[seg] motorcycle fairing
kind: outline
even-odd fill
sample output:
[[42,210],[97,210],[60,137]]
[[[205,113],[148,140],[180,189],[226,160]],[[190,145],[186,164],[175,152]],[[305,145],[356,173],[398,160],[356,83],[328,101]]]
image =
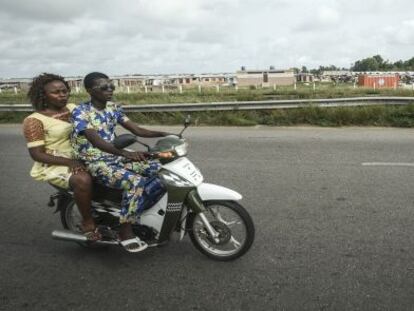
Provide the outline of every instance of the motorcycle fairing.
[[237,201],[242,199],[242,195],[235,191],[222,186],[206,183],[202,183],[197,187],[197,191],[202,201],[217,200],[232,200]]

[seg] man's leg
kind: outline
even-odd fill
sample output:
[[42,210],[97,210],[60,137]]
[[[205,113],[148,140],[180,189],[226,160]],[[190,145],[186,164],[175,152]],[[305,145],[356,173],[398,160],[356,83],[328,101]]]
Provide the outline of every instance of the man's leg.
[[120,218],[121,228],[120,236],[121,240],[127,239],[134,236],[130,224],[135,222],[137,209],[140,202],[141,196],[143,191],[143,187],[146,180],[136,173],[129,170],[125,169],[122,163],[107,163],[103,161],[89,164],[89,168],[98,181],[105,186],[123,190],[123,196],[121,204],[121,214]]
[[129,170],[137,173],[141,175],[146,177],[150,177],[156,174],[162,166],[159,161],[158,161],[150,160],[152,161],[142,162],[126,162],[124,165],[125,168]]

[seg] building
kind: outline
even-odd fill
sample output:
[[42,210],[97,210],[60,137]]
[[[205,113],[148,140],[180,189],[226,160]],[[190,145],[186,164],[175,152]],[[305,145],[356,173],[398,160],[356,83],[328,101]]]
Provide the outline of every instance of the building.
[[201,74],[196,76],[197,79],[199,84],[203,86],[209,86],[224,85],[228,85],[229,83],[230,78],[225,74]]
[[399,75],[397,74],[380,73],[378,74],[362,74],[358,76],[358,86],[362,87],[379,88],[397,88],[399,81]]
[[349,82],[353,80],[353,76],[354,76],[352,72],[348,70],[337,70],[335,71],[323,71],[319,77],[319,81],[322,82]]
[[276,70],[271,67],[270,69],[266,70],[246,70],[243,66],[242,69],[236,72],[236,82],[238,86],[258,86],[258,85],[266,87],[267,86],[278,85],[293,85],[296,81],[295,75],[293,70]]
[[307,73],[298,73],[296,77],[298,82],[310,83],[314,82],[315,76],[313,74]]
[[145,84],[149,86],[160,86],[160,85],[176,87],[181,86],[186,87],[207,86],[228,85],[232,83],[232,76],[225,74],[179,74],[177,75],[163,75],[146,77]]
[[24,91],[28,90],[32,81],[32,79],[26,78],[17,78],[13,79],[0,79],[0,89],[9,89],[24,90]]
[[109,78],[114,82],[116,86],[123,88],[129,87],[134,88],[138,88],[144,86],[145,84],[146,77],[145,76],[135,75],[128,75],[124,76],[113,76]]
[[72,91],[75,91],[73,90],[79,91],[83,86],[83,78],[81,77],[65,77],[65,80],[69,85]]

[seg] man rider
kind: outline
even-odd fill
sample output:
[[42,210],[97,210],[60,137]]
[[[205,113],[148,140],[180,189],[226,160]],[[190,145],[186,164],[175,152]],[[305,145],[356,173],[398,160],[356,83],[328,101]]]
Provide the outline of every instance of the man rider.
[[73,130],[71,140],[76,157],[84,162],[92,176],[100,183],[106,186],[123,190],[120,221],[121,227],[119,235],[121,245],[129,252],[138,252],[144,250],[148,245],[133,234],[131,223],[134,223],[142,205],[142,193],[146,178],[142,176],[150,176],[159,170],[159,163],[155,161],[145,161],[144,152],[131,152],[117,149],[112,143],[115,137],[116,125],[120,125],[137,136],[144,137],[163,137],[171,134],[165,132],[151,131],[138,126],[127,117],[120,106],[111,102],[115,86],[106,74],[93,71],[84,77],[84,86],[90,96],[90,101],[81,104],[72,111]]

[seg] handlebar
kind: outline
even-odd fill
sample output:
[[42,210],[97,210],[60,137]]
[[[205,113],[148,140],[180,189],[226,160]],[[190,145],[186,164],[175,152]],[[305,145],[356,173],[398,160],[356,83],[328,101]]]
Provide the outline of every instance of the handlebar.
[[166,152],[151,152],[145,153],[145,157],[148,159],[169,159],[174,157],[174,154],[172,152],[168,151]]

